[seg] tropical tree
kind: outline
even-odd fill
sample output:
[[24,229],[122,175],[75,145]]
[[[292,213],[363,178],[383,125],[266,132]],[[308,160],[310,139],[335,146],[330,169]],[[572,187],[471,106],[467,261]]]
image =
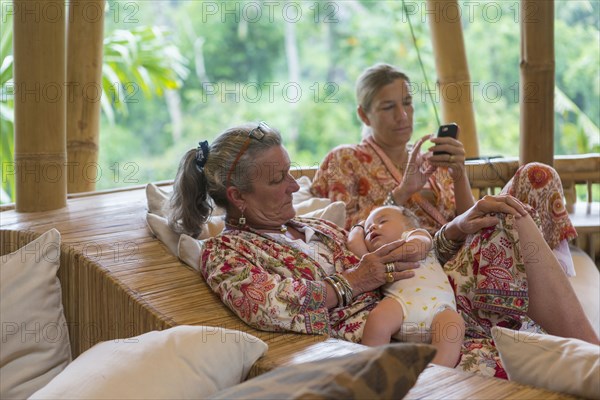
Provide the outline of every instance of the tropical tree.
[[13,133],[14,129],[14,87],[12,83],[13,69],[12,44],[12,19],[8,19],[3,27],[0,42],[0,81],[1,86],[0,91],[0,140],[1,146],[0,153],[0,157],[2,164],[2,184],[0,190],[0,203],[10,202],[15,190],[15,182],[12,170],[13,166],[12,162],[14,151],[14,137]]
[[[155,26],[141,26],[130,30],[115,30],[107,35],[104,41],[104,47],[101,106],[104,114],[112,124],[115,120],[115,113],[126,116],[128,112],[128,104],[139,101],[138,91],[148,98],[154,96],[162,97],[167,90],[177,90],[188,73],[185,59],[171,40],[169,30]],[[0,114],[2,173],[1,202],[5,203],[14,200],[15,180],[13,167],[14,145],[14,107],[12,40],[12,16],[6,16],[7,23],[3,25],[0,52],[2,63],[0,68],[1,90]]]
[[102,109],[109,121],[114,122],[114,114],[115,110],[127,116],[128,111],[127,104],[136,98],[137,91],[141,91],[146,97],[163,96],[166,90],[173,90],[178,89],[188,73],[187,62],[178,49],[172,42],[170,33],[166,28],[155,26],[142,26],[128,30],[118,29],[109,34],[104,40],[103,67],[102,88],[103,86]]

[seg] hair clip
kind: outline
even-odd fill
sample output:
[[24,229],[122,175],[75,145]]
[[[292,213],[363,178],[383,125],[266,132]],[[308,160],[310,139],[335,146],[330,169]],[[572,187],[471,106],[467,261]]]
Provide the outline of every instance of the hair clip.
[[199,169],[203,169],[207,161],[207,160],[209,153],[209,148],[208,141],[204,140],[206,141],[199,142],[198,148],[197,149],[196,158],[195,160],[196,164]]

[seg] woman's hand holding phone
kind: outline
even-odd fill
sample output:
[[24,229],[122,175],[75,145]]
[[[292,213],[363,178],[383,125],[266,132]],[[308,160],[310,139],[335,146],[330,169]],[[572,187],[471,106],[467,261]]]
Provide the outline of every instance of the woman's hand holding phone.
[[[454,138],[452,139],[457,139],[458,133],[458,126],[455,122],[450,124],[440,126],[437,133],[436,138],[449,137]],[[446,151],[434,151],[433,154],[436,155],[443,154],[447,154],[449,155],[452,154]]]
[[440,126],[436,136],[430,140],[435,144],[429,150],[433,150],[433,154],[429,157],[428,162],[437,167],[448,167],[451,177],[456,181],[462,176],[464,177],[465,150],[463,144],[457,139],[459,131],[459,126],[455,123]]

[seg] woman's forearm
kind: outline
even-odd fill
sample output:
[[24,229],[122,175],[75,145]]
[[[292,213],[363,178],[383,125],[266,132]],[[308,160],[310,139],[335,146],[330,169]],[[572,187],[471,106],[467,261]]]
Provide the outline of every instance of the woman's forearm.
[[470,208],[474,205],[474,199],[472,193],[470,184],[465,169],[464,171],[457,180],[454,181],[455,200],[456,208],[456,212],[458,216]]
[[326,294],[325,305],[328,310],[330,310],[339,306],[341,306],[336,290],[333,286],[333,284],[329,282],[325,282],[326,290]]
[[[528,315],[550,333],[558,336],[573,337],[593,343],[598,345],[598,337],[586,316],[580,303],[562,268],[530,215],[515,220],[515,226],[519,234],[519,246],[527,275],[529,299],[529,306]],[[560,300],[556,301],[558,293]]]
[[458,226],[455,219],[445,225],[444,234],[445,238],[452,241],[460,242],[465,240],[467,236]]

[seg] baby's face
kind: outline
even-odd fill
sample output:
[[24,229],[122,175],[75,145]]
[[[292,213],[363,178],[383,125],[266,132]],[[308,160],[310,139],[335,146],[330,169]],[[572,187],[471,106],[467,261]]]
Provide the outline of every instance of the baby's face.
[[407,230],[406,218],[399,209],[392,207],[383,207],[377,209],[371,213],[365,222],[365,240],[366,246],[369,252],[373,251],[384,245],[401,238],[402,234]]

